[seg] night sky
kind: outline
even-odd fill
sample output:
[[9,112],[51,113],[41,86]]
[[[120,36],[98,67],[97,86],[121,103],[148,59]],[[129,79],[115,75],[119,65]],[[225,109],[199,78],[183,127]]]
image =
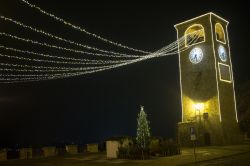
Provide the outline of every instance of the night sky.
[[[0,84],[0,146],[13,146],[18,143],[22,146],[33,145],[49,145],[57,143],[90,143],[102,141],[111,136],[136,135],[136,119],[141,105],[145,106],[153,136],[175,137],[176,124],[181,118],[181,108],[179,78],[178,55],[172,55],[141,62],[123,67],[88,75],[71,78],[30,83],[7,84]],[[167,1],[161,2],[153,1],[149,2],[141,1],[114,1],[46,0],[30,0],[30,2],[74,24],[79,25],[96,34],[132,47],[150,51],[154,51],[176,40],[175,24],[211,11],[230,21],[229,32],[232,60],[236,88],[241,84],[250,79],[248,44],[249,36],[249,7],[245,1],[236,1],[233,5],[228,1],[205,0],[201,1]],[[17,0],[0,0],[0,14],[64,37],[100,48],[129,53],[129,51],[108,45],[100,41],[92,39],[85,35],[47,17]],[[13,34],[49,41],[54,41],[47,38],[43,38],[35,33],[15,26],[0,20],[0,31],[9,32]],[[1,44],[9,44],[14,47],[22,45],[17,42],[12,42],[0,37]],[[31,44],[24,47],[36,50]]]

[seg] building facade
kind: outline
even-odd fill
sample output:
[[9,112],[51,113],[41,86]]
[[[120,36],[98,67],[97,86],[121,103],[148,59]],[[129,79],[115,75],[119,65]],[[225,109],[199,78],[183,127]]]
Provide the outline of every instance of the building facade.
[[182,110],[182,120],[178,125],[178,136],[180,143],[184,146],[192,145],[194,140],[200,145],[218,145],[231,144],[239,142],[239,132],[234,87],[233,74],[227,26],[229,22],[213,13],[208,13],[186,21],[179,24],[175,25],[177,32],[177,37],[179,40],[179,57],[180,79]]

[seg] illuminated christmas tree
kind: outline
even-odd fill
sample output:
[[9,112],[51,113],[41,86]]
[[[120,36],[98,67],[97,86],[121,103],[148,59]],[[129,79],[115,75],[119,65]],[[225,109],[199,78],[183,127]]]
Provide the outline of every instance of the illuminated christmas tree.
[[141,108],[139,115],[138,113],[137,126],[137,135],[136,140],[138,147],[142,149],[146,149],[148,146],[150,138],[150,132],[149,121],[147,119],[147,115],[144,111],[144,107],[142,105]]

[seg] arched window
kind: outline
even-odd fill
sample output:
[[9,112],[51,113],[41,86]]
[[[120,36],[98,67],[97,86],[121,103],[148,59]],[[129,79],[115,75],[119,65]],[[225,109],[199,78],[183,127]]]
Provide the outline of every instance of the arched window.
[[215,26],[215,28],[216,40],[223,43],[226,43],[224,30],[221,24],[220,23],[216,23]]
[[187,29],[185,32],[185,46],[188,46],[203,42],[205,41],[205,34],[204,27],[200,24],[194,24],[188,28]]

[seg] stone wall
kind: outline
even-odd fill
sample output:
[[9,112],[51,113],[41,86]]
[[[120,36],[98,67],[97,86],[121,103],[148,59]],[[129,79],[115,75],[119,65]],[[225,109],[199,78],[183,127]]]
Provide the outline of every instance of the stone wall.
[[78,146],[76,145],[66,145],[65,149],[66,147],[66,152],[69,154],[77,154],[78,152]]
[[98,152],[98,144],[87,144],[87,152],[89,152],[93,153]]
[[22,159],[31,159],[32,157],[32,148],[23,148],[19,150],[19,158]]
[[0,152],[0,161],[8,160],[7,159],[7,150],[5,149],[1,149]]
[[42,148],[44,157],[49,157],[56,156],[56,147],[52,146],[48,147],[44,147]]

